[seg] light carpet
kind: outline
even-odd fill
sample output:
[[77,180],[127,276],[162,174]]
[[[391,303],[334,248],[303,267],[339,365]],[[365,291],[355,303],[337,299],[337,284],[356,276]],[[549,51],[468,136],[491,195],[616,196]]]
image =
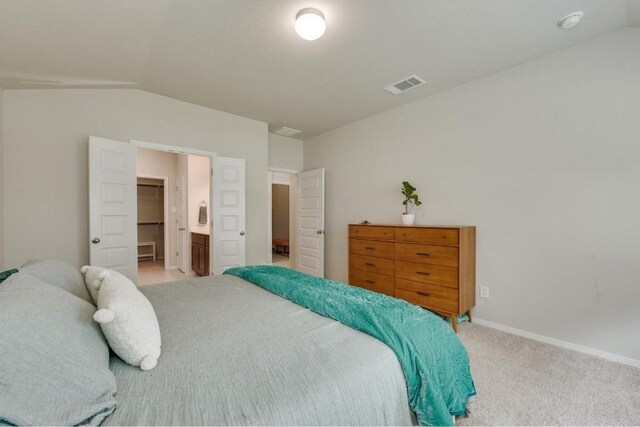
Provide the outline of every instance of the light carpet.
[[478,394],[473,402],[471,416],[457,420],[457,425],[640,425],[640,369],[521,337],[471,323],[462,323],[459,334],[469,353],[472,371]]

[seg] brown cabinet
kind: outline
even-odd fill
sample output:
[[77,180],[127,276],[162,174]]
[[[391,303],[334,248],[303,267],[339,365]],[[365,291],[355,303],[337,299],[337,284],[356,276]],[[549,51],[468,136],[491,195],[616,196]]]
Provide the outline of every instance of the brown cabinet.
[[194,272],[199,276],[205,276],[210,274],[210,239],[209,235],[197,233],[191,233],[191,266]]
[[466,313],[471,321],[471,310],[475,305],[475,226],[411,226],[389,225],[362,225],[350,224],[349,229],[349,283],[353,285],[400,298],[451,318],[453,327],[457,332],[457,316]]

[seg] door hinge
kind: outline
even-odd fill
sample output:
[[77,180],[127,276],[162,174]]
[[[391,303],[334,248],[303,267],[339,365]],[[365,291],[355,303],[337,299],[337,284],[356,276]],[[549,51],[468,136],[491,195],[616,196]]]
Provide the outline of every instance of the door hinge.
[[211,168],[210,171],[210,175],[213,176],[214,170],[213,172],[213,168]]

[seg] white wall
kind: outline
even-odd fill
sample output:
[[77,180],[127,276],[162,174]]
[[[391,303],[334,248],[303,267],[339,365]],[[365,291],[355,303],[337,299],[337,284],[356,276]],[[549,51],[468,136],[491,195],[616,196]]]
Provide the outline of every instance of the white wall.
[[164,257],[168,257],[169,267],[176,267],[177,263],[176,250],[177,252],[177,232],[175,206],[176,208],[176,183],[178,158],[178,154],[167,152],[141,148],[137,150],[137,172],[138,176],[144,175],[151,176],[167,176],[168,180],[168,195],[169,217],[164,219],[165,223],[168,224],[168,239],[169,247],[161,252]]
[[303,141],[294,138],[286,137],[271,133],[268,134],[269,152],[269,168],[282,169],[293,171],[303,171]]
[[6,265],[19,265],[31,257],[63,259],[79,266],[88,262],[89,243],[88,228],[87,149],[89,134],[124,141],[132,139],[217,152],[221,156],[245,158],[247,166],[247,263],[266,263],[267,215],[253,215],[252,212],[267,212],[267,202],[268,124],[137,90],[115,89],[68,89],[64,90],[4,90],[4,123],[5,221],[4,225]]
[[630,25],[640,26],[640,3],[636,0],[628,0],[628,11],[629,21]]
[[477,226],[477,285],[490,286],[490,299],[479,299],[474,313],[479,318],[640,360],[640,261],[640,28],[628,28],[404,106],[359,121],[304,141],[304,168],[326,167],[326,234],[327,277],[347,280],[347,224],[366,219],[379,223],[399,223],[401,211],[400,181],[411,180],[425,204],[416,211],[419,224],[468,224]]
[[3,153],[3,90],[0,86],[0,270],[5,270],[4,249],[4,180]]
[[[209,234],[211,217],[210,206],[210,162],[209,158],[201,156],[188,155],[188,204],[189,226],[190,231],[200,233]],[[207,206],[207,224],[199,224],[199,212],[202,200]]]

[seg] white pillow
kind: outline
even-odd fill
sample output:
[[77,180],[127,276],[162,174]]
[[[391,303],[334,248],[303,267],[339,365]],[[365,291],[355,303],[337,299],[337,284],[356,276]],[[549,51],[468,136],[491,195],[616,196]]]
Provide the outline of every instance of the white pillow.
[[86,265],[81,268],[81,272],[84,278],[84,282],[94,304],[97,305],[98,295],[98,290],[100,286],[101,278],[101,274],[106,271],[109,271],[111,275],[119,279],[122,286],[132,286],[135,288],[137,286],[125,276],[119,272],[100,267]]
[[[112,350],[124,361],[133,366],[138,366],[143,370],[149,370],[156,366],[161,353],[161,339],[159,325],[151,303],[147,299],[128,278],[118,273],[108,270],[99,273],[97,280],[92,277],[93,281],[89,289],[96,288],[97,296],[96,304],[98,309],[92,318],[100,324],[104,335]],[[87,273],[93,274],[92,269],[86,269]]]

